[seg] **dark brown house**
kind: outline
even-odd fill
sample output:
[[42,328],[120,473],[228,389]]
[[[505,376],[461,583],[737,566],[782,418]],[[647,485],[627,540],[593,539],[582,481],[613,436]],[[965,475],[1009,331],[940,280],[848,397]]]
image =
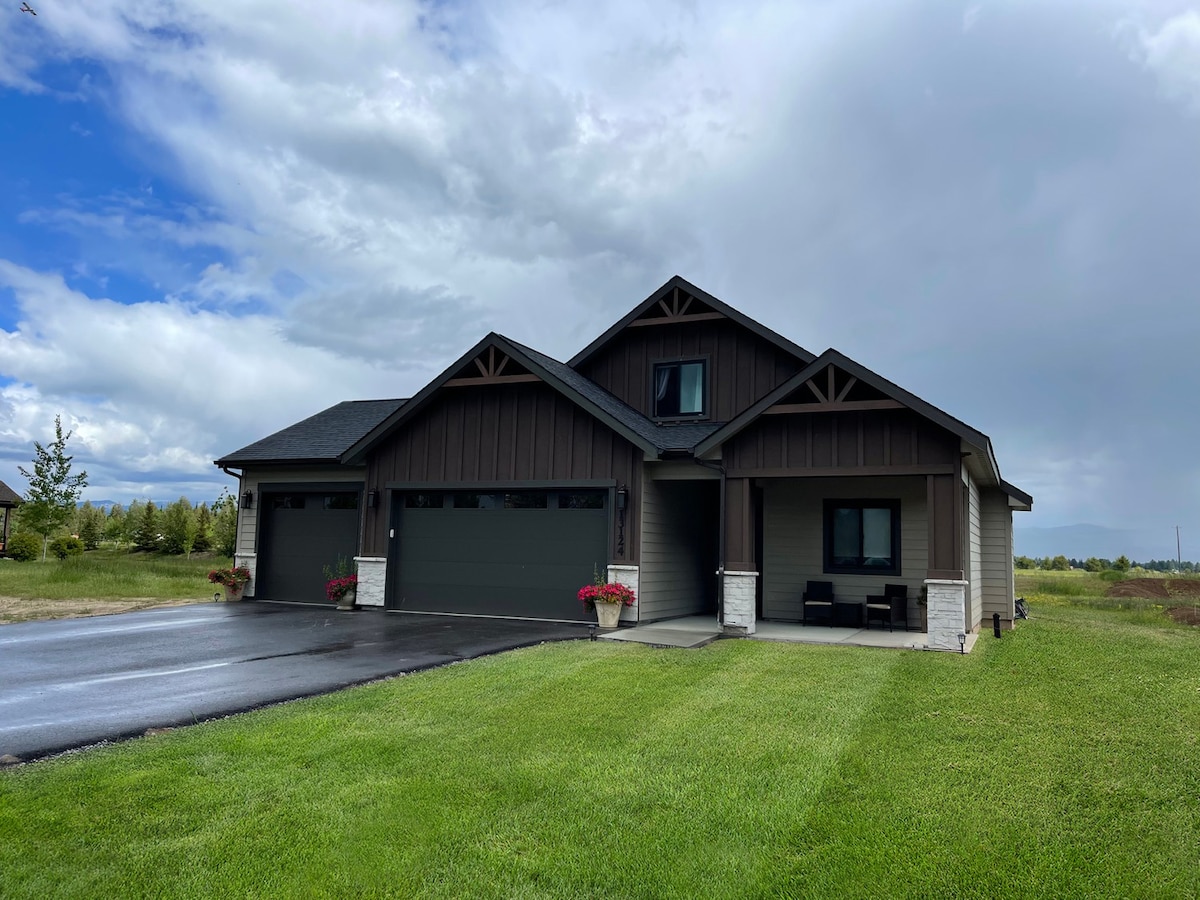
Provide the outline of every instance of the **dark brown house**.
[[[757,619],[804,620],[803,594],[809,581],[831,582],[838,601],[856,603],[883,594],[885,584],[905,585],[912,599],[928,586],[930,635],[975,631],[994,613],[1013,619],[1012,510],[1030,508],[1033,498],[1002,480],[989,438],[832,349],[816,356],[676,276],[565,364],[498,334],[490,333],[411,399],[343,403],[215,462],[241,481],[238,559],[256,573],[247,594],[260,599],[324,603],[321,569],[341,555],[358,561],[360,604],[432,613],[584,620],[591,618],[574,596],[596,574],[634,586],[639,602],[622,615],[630,623],[709,613],[732,633],[753,633]],[[921,608],[909,603],[910,624],[920,627]]]
[[11,512],[22,503],[21,497],[6,484],[0,481],[0,519],[2,523],[0,527],[0,553],[6,552],[9,540]]

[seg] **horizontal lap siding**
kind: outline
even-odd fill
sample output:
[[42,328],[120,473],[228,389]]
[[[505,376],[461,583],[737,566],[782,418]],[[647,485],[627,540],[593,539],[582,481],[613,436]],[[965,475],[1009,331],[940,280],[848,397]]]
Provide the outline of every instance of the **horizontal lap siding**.
[[241,480],[241,491],[248,489],[254,492],[254,506],[249,509],[239,509],[238,533],[236,551],[240,554],[253,554],[257,552],[256,542],[261,502],[261,492],[258,486],[262,483],[298,483],[351,482],[356,488],[363,483],[366,472],[365,468],[340,466],[326,467],[282,467],[272,468],[266,467],[247,469]]
[[[816,478],[768,481],[764,488],[763,560],[763,617],[798,621],[801,617],[801,596],[809,580],[833,581],[837,598],[862,603],[867,595],[881,594],[886,583],[903,583],[909,586],[909,620],[915,624],[921,620],[917,600],[926,575],[927,561],[926,481],[923,477],[902,478],[884,477],[856,479]],[[901,573],[897,575],[869,575],[823,574],[823,500],[827,499],[899,499],[901,503]]]
[[696,563],[696,551],[703,541],[697,531],[704,528],[715,528],[717,523],[705,521],[686,482],[660,483],[646,478],[644,486],[641,559],[639,574],[639,621],[643,622],[698,613],[703,610],[705,592]]
[[691,323],[662,324],[629,327],[580,368],[580,372],[634,408],[649,416],[653,415],[651,400],[651,372],[654,361],[696,357],[709,358],[708,381],[711,401],[709,419],[721,422],[728,421],[801,369],[800,361],[768,341],[728,319]]
[[983,614],[983,591],[981,574],[982,564],[982,548],[980,502],[979,488],[974,479],[967,472],[967,524],[968,528],[967,543],[969,557],[967,569],[969,607],[966,611],[966,626],[968,631],[978,630]]
[[1012,621],[1014,612],[1014,596],[1012,554],[1012,515],[1005,493],[988,490],[983,492],[981,499],[981,524],[982,546],[981,562],[982,606],[985,625],[995,613],[999,613],[1002,620]]
[[[549,481],[567,484],[573,481],[612,479],[629,487],[629,507],[626,514],[625,555],[613,561],[635,563],[640,515],[637,504],[643,452],[543,383],[444,388],[428,407],[400,426],[400,430],[370,455],[367,487],[382,490],[389,483],[442,483],[483,484],[522,481]],[[377,510],[367,510],[366,555],[386,556],[387,504],[381,503]]]

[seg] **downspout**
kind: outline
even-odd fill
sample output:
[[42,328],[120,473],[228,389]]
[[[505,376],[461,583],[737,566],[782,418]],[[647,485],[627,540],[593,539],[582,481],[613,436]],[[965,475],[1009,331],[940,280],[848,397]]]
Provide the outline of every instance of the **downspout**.
[[724,569],[726,537],[726,470],[723,464],[693,457],[693,462],[701,466],[718,472],[720,477],[719,498],[718,568],[717,602],[718,600],[717,621],[718,626],[723,627],[724,602]]

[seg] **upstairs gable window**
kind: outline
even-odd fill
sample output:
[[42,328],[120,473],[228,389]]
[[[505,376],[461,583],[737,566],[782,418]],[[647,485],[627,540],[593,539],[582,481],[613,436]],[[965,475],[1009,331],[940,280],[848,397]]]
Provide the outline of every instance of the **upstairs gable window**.
[[653,372],[654,414],[656,418],[676,418],[703,417],[706,413],[706,363],[703,359],[655,364]]

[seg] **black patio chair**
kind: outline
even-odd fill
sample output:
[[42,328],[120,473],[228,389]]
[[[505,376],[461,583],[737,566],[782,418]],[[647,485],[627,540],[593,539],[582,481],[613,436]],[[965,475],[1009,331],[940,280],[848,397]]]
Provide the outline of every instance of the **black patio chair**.
[[907,609],[907,585],[886,584],[884,595],[869,595],[866,599],[866,626],[869,630],[872,620],[888,625],[889,631],[893,631],[896,624],[901,624],[906,632],[908,630]]
[[833,606],[834,600],[833,583],[826,581],[808,581],[806,590],[802,593],[802,624],[824,624],[832,626],[833,622]]

